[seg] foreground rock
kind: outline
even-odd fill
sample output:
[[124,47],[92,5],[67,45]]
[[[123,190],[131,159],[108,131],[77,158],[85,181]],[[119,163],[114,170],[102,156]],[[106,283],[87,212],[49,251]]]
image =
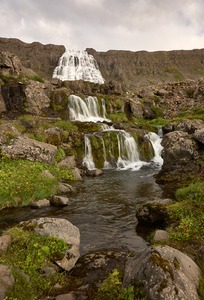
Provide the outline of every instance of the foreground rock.
[[135,284],[139,282],[143,287],[150,299],[155,300],[155,299],[160,300],[166,299],[171,300],[198,300],[199,298],[197,290],[201,273],[197,265],[186,255],[175,249],[168,246],[157,246],[154,248],[147,248],[137,252],[134,258],[129,258],[125,272],[124,281],[124,286],[128,286],[130,284]]
[[79,229],[68,221],[69,220],[54,218],[48,218],[44,218],[34,219],[29,221],[21,222],[21,226],[27,229],[32,229],[38,234],[42,236],[51,236],[59,238],[63,240],[68,244],[70,248],[65,254],[62,260],[55,261],[57,264],[66,271],[70,271],[74,266],[80,255],[79,249],[80,245],[80,236]]
[[11,271],[7,266],[0,264],[0,300],[6,299],[5,298],[5,294],[13,287],[14,283],[14,278]]
[[10,141],[9,145],[3,145],[1,150],[5,155],[10,157],[13,159],[26,159],[32,161],[37,161],[44,162],[49,164],[53,164],[55,160],[55,156],[57,151],[57,147],[53,145],[42,142],[37,141],[24,136],[21,136],[17,138]]

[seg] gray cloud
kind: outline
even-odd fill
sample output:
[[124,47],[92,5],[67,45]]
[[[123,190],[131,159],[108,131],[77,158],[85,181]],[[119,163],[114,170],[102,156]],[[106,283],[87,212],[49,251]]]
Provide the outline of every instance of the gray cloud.
[[158,50],[187,49],[204,48],[204,0],[198,0],[103,0],[37,0],[1,0],[1,12],[0,25],[2,37],[13,37],[18,38],[26,42],[38,41],[44,44],[50,43],[57,44],[64,44],[67,48],[78,49],[84,49],[87,47],[92,47],[99,51],[106,51],[110,49],[124,49],[136,51],[141,50],[153,51]]

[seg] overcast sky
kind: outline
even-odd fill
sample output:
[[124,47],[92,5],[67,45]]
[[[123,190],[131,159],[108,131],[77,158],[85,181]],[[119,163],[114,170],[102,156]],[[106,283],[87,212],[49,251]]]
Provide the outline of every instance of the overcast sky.
[[204,48],[204,0],[0,0],[0,36],[9,38],[13,37],[29,43],[36,41],[46,44],[62,44],[68,49],[84,50],[86,48],[93,48],[99,51],[106,51],[111,49],[122,50],[130,50],[134,51],[145,50],[149,51]]

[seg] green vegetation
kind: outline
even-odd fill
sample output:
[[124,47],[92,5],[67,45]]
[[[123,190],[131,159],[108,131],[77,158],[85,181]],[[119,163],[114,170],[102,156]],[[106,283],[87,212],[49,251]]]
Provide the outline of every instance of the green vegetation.
[[170,236],[171,240],[177,241],[190,242],[194,241],[198,243],[202,241],[204,233],[204,226],[203,228],[204,220],[204,181],[197,181],[192,183],[187,187],[181,188],[176,191],[176,198],[178,202],[172,204],[169,208],[170,222],[176,224],[173,229]]
[[[58,184],[58,180],[74,180],[71,170],[67,168],[63,168],[56,165],[48,165],[44,163],[37,162],[33,162],[26,160],[13,160],[2,158],[0,165],[0,208],[18,206],[24,206],[29,205],[32,201],[46,197],[48,197],[53,194],[57,192]],[[48,170],[56,177],[52,178],[45,177],[42,172]]]
[[128,286],[127,288],[123,288],[122,283],[122,273],[117,270],[118,269],[114,269],[102,283],[100,288],[99,288],[97,296],[96,295],[95,300],[135,300],[133,299],[142,300],[146,300],[146,298],[143,293],[144,292],[140,289],[136,290],[135,291],[133,286]]
[[178,118],[181,117],[179,118],[194,119],[199,119],[203,121],[204,121],[204,108],[194,108],[194,109],[186,111],[181,112],[178,116]]
[[119,123],[128,121],[126,114],[123,112],[119,112],[115,113],[112,113],[107,116],[108,120],[109,119],[114,123]]
[[63,280],[63,274],[61,274],[56,272],[52,275],[46,277],[44,269],[47,267],[54,267],[53,262],[57,259],[64,256],[64,251],[68,249],[68,245],[63,240],[52,237],[43,237],[31,231],[27,231],[17,226],[7,230],[6,234],[12,235],[12,244],[8,249],[7,253],[0,256],[0,263],[7,265],[11,269],[15,279],[15,283],[14,287],[7,295],[6,300],[28,300],[28,295],[30,300],[38,299],[49,292],[49,289],[56,283]]

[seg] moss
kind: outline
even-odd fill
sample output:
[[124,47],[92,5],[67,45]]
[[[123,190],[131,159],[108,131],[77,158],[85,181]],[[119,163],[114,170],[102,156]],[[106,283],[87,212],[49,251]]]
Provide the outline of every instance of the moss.
[[13,289],[8,292],[6,299],[27,300],[29,291],[29,299],[41,299],[42,296],[48,294],[50,289],[54,284],[63,280],[63,275],[59,273],[56,273],[52,276],[48,277],[44,276],[44,268],[48,266],[54,267],[53,263],[55,259],[62,255],[64,256],[64,251],[70,247],[62,240],[52,237],[43,237],[38,235],[31,231],[28,231],[16,226],[6,231],[7,234],[11,235],[12,239],[12,244],[8,249],[7,253],[0,256],[0,263],[6,264],[11,269],[15,279],[15,283]]
[[151,255],[150,260],[151,258],[152,263],[156,266],[160,267],[165,273],[169,273],[170,276],[172,280],[174,280],[174,276],[173,269],[170,262],[165,258],[160,255],[161,254],[156,251],[154,251]]

